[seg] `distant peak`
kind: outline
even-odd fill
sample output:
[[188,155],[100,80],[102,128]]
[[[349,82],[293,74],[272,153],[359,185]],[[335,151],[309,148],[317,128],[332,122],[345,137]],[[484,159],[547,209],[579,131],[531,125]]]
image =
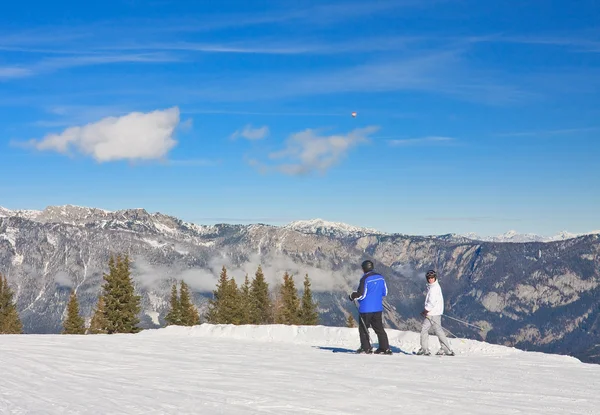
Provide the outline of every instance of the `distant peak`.
[[520,233],[514,230],[510,230],[503,234],[495,236],[480,236],[475,233],[468,233],[461,235],[468,239],[492,242],[546,242],[561,241],[575,238],[587,235],[600,234],[600,231],[594,231],[583,233],[572,233],[567,231],[563,231],[551,236],[543,236],[531,233]]
[[291,229],[302,233],[315,234],[322,234],[329,235],[334,234],[348,236],[359,236],[367,234],[384,234],[384,233],[374,229],[350,225],[345,223],[328,221],[320,218],[304,220],[294,221],[284,226],[284,228]]
[[59,214],[66,215],[73,213],[77,213],[81,214],[82,213],[94,212],[109,213],[113,212],[102,209],[97,208],[80,206],[76,205],[67,204],[65,205],[47,206],[43,212]]

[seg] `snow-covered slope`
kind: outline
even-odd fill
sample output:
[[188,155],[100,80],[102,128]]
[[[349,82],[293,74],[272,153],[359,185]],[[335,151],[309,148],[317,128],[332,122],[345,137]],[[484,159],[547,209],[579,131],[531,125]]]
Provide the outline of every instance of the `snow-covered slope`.
[[[418,414],[441,413],[449,415],[564,414],[597,415],[600,401],[593,386],[600,384],[600,366],[581,363],[574,358],[522,351],[475,341],[453,339],[452,344],[457,353],[455,357],[424,357],[405,354],[418,347],[418,333],[388,330],[391,345],[396,352],[393,356],[359,355],[342,352],[358,347],[357,329],[327,327],[265,326],[221,326],[203,325],[190,328],[176,327],[144,331],[135,335],[66,336],[62,335],[2,335],[0,413],[29,414],[228,414],[232,415],[263,414],[283,415],[292,414],[334,415],[371,414]],[[433,336],[431,345],[438,345]]]

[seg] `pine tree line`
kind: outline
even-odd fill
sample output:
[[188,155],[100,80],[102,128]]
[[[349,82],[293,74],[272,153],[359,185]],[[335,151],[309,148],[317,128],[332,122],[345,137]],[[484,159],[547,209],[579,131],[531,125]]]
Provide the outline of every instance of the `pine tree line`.
[[[215,324],[263,324],[316,325],[319,321],[317,306],[312,297],[311,284],[307,274],[304,279],[303,297],[299,297],[293,277],[286,272],[283,277],[283,283],[278,287],[273,300],[261,266],[259,266],[252,280],[246,275],[243,285],[238,287],[234,278],[228,278],[226,266],[223,266],[217,286],[209,303],[206,321]],[[102,275],[104,282],[88,328],[80,314],[78,299],[75,291],[71,291],[61,334],[96,334],[135,333],[139,332],[140,296],[135,294],[130,269],[130,261],[128,255],[109,258],[109,272]],[[177,292],[177,283],[173,284],[171,292],[170,309],[165,318],[167,325],[193,326],[201,323],[198,311],[191,301],[189,287],[185,282],[181,281]],[[8,285],[6,278],[0,274],[0,334],[19,334],[24,331],[13,298],[14,294]]]
[[213,297],[209,302],[206,321],[213,324],[275,324],[298,325],[317,325],[319,321],[317,310],[317,303],[313,300],[310,279],[305,275],[303,296],[299,298],[293,277],[286,272],[283,276],[283,283],[276,292],[274,300],[270,297],[269,286],[265,279],[261,266],[259,266],[251,283],[247,274],[243,285],[239,289],[234,278],[227,275],[227,268],[223,266],[216,288],[213,292]]

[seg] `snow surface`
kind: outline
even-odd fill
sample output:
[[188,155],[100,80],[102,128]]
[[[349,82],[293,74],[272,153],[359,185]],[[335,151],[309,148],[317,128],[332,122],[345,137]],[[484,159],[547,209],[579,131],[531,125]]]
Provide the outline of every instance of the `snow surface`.
[[[0,335],[0,414],[289,414],[347,415],[438,414],[502,414],[600,414],[600,365],[584,364],[575,358],[531,352],[469,340],[451,339],[457,357],[425,357],[406,354],[418,347],[418,333],[387,330],[395,354],[391,356],[359,355],[342,352],[358,347],[358,329],[317,326],[240,326],[204,324],[196,327],[172,327],[146,331],[133,335],[101,335],[79,336],[51,335]],[[432,335],[429,342],[434,351],[440,343]]]

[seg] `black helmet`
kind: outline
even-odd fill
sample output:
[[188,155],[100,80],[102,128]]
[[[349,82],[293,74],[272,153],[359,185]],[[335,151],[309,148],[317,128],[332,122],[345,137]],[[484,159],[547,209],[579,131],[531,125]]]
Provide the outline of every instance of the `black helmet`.
[[434,277],[437,281],[437,275],[435,270],[428,270],[426,273],[426,279],[430,278],[428,277]]
[[361,265],[363,272],[365,272],[365,273],[373,270],[374,269],[374,265],[372,261],[370,260],[365,260]]

